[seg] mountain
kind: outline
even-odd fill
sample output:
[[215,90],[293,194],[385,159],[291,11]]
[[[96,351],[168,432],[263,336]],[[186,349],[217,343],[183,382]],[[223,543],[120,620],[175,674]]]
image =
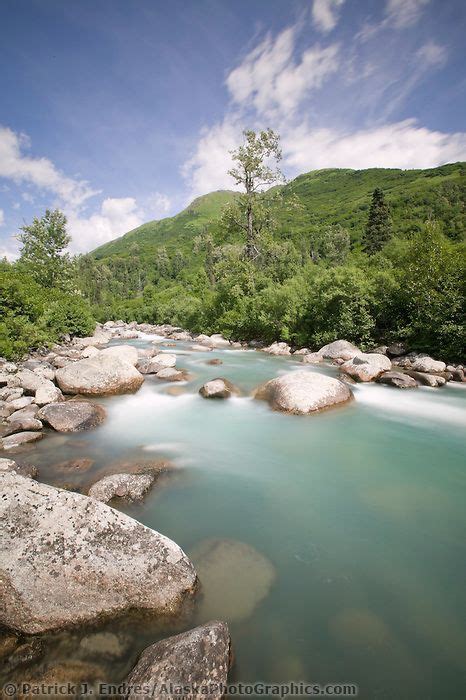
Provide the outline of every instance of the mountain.
[[[285,200],[293,195],[298,198],[301,207],[291,212],[278,209],[276,215],[279,222],[278,236],[302,239],[317,228],[330,224],[340,224],[349,230],[353,243],[359,241],[366,222],[373,190],[377,187],[383,190],[390,207],[396,234],[403,236],[415,231],[428,219],[440,220],[447,235],[454,240],[461,240],[466,231],[466,162],[450,164],[426,170],[372,169],[361,170],[341,169],[328,169],[313,171],[299,176],[281,188]],[[91,255],[96,260],[132,256],[145,258],[152,255],[161,245],[169,252],[178,249],[186,254],[190,252],[193,238],[201,232],[207,224],[218,221],[223,207],[235,198],[235,191],[221,190],[199,197],[177,215],[157,221],[151,221],[96,249]],[[223,233],[214,227],[221,241]]]

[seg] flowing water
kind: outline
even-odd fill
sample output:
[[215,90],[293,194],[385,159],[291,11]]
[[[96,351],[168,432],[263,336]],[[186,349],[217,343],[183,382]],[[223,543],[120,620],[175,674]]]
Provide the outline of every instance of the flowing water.
[[[190,352],[186,343],[163,349],[177,354],[177,366],[189,370],[193,378],[185,384],[171,384],[148,377],[138,394],[103,399],[109,416],[104,424],[94,431],[68,436],[52,434],[22,456],[39,467],[40,479],[56,485],[65,481],[86,486],[109,469],[129,462],[168,459],[174,467],[141,503],[116,506],[177,542],[194,559],[204,586],[204,597],[189,625],[215,617],[229,621],[236,659],[231,678],[238,681],[275,681],[352,682],[359,685],[361,698],[464,698],[466,663],[466,612],[464,599],[466,564],[465,465],[466,385],[403,391],[375,384],[354,386],[355,401],[343,407],[304,417],[275,413],[264,403],[249,398],[250,391],[263,381],[300,366],[293,358],[275,358],[255,351]],[[110,665],[116,682],[124,676],[142,648],[157,638],[157,630],[142,621],[137,628],[115,621],[104,628],[107,634],[125,630],[124,640]],[[207,401],[196,393],[204,381],[217,376],[224,376],[239,387],[242,396],[226,401]],[[91,457],[95,462],[87,472],[64,475],[54,464],[76,457]],[[55,659],[71,648],[69,639],[47,653]],[[336,366],[309,366],[308,371],[337,375]],[[150,346],[151,337],[132,342],[139,347]],[[206,364],[215,357],[224,362],[218,367]]]

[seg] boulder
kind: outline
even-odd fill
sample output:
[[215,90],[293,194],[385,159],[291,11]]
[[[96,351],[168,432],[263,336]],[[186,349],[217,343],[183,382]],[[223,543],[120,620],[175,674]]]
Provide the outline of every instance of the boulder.
[[391,361],[387,356],[375,353],[362,353],[345,362],[340,366],[340,370],[358,381],[365,382],[373,381],[384,372],[391,369]]
[[8,427],[3,431],[2,438],[15,433],[25,431],[37,431],[42,430],[43,426],[40,420],[33,417],[26,417],[9,423]]
[[48,404],[63,401],[63,395],[59,388],[51,381],[44,381],[35,392],[35,403],[39,406],[44,406]]
[[106,418],[106,412],[102,406],[87,401],[71,400],[66,402],[52,403],[45,406],[38,412],[38,418],[57,431],[62,432],[76,432],[93,428],[100,424]]
[[305,364],[317,364],[323,361],[323,356],[318,352],[311,352],[313,353],[309,353],[302,355],[302,362]]
[[267,400],[273,409],[296,414],[308,414],[331,406],[349,401],[352,397],[351,389],[340,381],[328,376],[304,370],[287,373],[264,384],[254,392],[254,397],[258,399]]
[[287,343],[283,342],[273,342],[270,346],[263,348],[263,352],[273,355],[291,355],[291,348]]
[[100,330],[95,332],[93,336],[89,337],[77,338],[74,339],[74,343],[79,346],[83,348],[90,346],[103,345],[107,344],[111,338],[111,334]]
[[186,381],[186,375],[183,371],[174,369],[176,368],[167,367],[160,370],[156,373],[157,378],[167,381]]
[[156,372],[164,368],[171,368],[175,367],[176,363],[176,355],[169,353],[160,353],[151,358],[150,367],[159,368],[154,370]]
[[433,375],[412,370],[408,369],[405,369],[404,372],[411,377],[416,380],[419,384],[435,388],[445,385],[446,379],[439,375]]
[[210,399],[226,399],[239,393],[232,383],[223,378],[216,378],[207,382],[200,388],[199,393],[203,398]]
[[428,356],[424,356],[416,359],[411,365],[411,369],[415,371],[430,373],[444,372],[446,368],[446,363],[441,361],[437,361],[432,358]]
[[418,382],[410,376],[402,372],[392,371],[387,371],[382,374],[378,377],[376,381],[380,383],[385,384],[399,388],[405,389],[406,388],[415,388],[418,386]]
[[83,349],[81,355],[84,359],[85,358],[93,357],[98,355],[100,351],[99,350],[99,349],[92,345],[90,345]]
[[220,334],[212,334],[210,337],[211,342],[211,346],[215,348],[229,348],[230,346],[230,341],[226,339]]
[[174,542],[125,515],[92,498],[34,482],[11,472],[0,473],[0,486],[3,497],[0,501],[0,521],[2,532],[2,556],[0,565],[1,623],[16,630],[32,634],[99,619],[134,609],[145,609],[163,615],[177,615],[196,589],[197,577],[193,566],[184,553]]
[[91,396],[95,396],[133,392],[140,388],[144,378],[132,364],[122,361],[116,357],[109,357],[100,353],[95,357],[80,360],[57,370],[56,379],[61,390],[67,394],[81,394]]
[[100,355],[105,357],[116,358],[135,366],[138,361],[138,351],[134,346],[121,344],[123,345],[115,345],[100,351]]
[[20,410],[28,406],[34,402],[33,397],[29,396],[22,396],[19,398],[13,399],[8,401],[9,405],[13,411]]
[[346,361],[351,359],[357,355],[361,354],[361,350],[347,340],[337,340],[322,347],[318,352],[324,359],[342,359]]
[[169,338],[174,340],[181,341],[190,341],[192,340],[192,336],[189,332],[185,331],[174,331],[168,335]]
[[[189,698],[205,696],[212,700],[221,700],[225,694],[231,659],[230,647],[231,641],[226,622],[212,621],[193,629],[160,641],[146,648],[142,653],[136,665],[126,679],[125,685],[130,688],[128,698],[148,697],[143,693],[144,686],[154,689],[171,688],[186,688],[182,696]],[[155,695],[161,698],[162,693],[160,689]],[[209,691],[206,696],[204,689]]]
[[43,436],[41,432],[36,432],[26,431],[24,432],[19,432],[0,439],[0,447],[6,450],[14,449],[22,446],[28,443],[34,442],[40,440]]
[[90,487],[89,496],[107,504],[112,498],[117,497],[124,498],[132,501],[137,500],[141,500],[145,494],[153,484],[155,478],[153,474],[132,474],[123,473],[105,476]]
[[9,472],[13,471],[22,476],[30,478],[36,478],[38,471],[36,467],[32,465],[20,464],[10,459],[0,458],[0,474],[3,472]]
[[16,377],[19,381],[24,390],[24,393],[30,395],[34,395],[37,390],[44,381],[44,379],[38,374],[31,370],[27,369],[23,369],[16,374]]
[[389,345],[386,350],[386,354],[390,357],[398,357],[404,355],[405,355],[406,351],[407,351],[406,346],[400,343],[394,343],[390,345]]
[[40,408],[36,404],[32,403],[24,408],[13,412],[7,418],[7,422],[17,422],[21,420],[29,418],[34,418],[37,414]]

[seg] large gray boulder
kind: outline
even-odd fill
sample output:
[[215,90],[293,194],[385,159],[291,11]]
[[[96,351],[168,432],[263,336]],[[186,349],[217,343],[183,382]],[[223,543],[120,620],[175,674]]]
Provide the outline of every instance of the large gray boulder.
[[106,356],[102,353],[94,357],[80,360],[57,370],[56,375],[56,380],[61,390],[67,394],[81,394],[91,396],[97,396],[133,392],[139,389],[144,380],[142,376],[133,365],[118,358]]
[[138,359],[138,353],[137,349],[133,346],[125,344],[117,345],[106,348],[100,351],[100,355],[104,357],[115,358],[119,359],[132,365],[136,366]]
[[266,383],[254,391],[254,398],[267,400],[273,409],[296,414],[308,414],[337,404],[346,402],[352,398],[352,393],[349,387],[341,381],[325,375],[302,370],[287,373]]
[[384,372],[390,370],[392,365],[390,359],[385,355],[374,353],[362,353],[345,362],[340,366],[340,370],[357,381],[366,382],[372,381],[378,377]]
[[0,566],[0,623],[26,633],[38,633],[121,613],[133,609],[146,609],[164,615],[179,614],[184,604],[195,591],[197,579],[194,567],[181,549],[174,542],[125,515],[92,498],[35,482],[11,472],[0,473],[0,523],[2,534],[2,556]]
[[86,401],[71,400],[66,402],[52,403],[45,406],[38,412],[38,418],[57,431],[62,432],[76,432],[93,428],[100,424],[106,418],[106,412],[102,406]]
[[403,372],[392,371],[385,372],[377,378],[377,382],[398,388],[415,388],[418,386],[418,382],[413,378]]
[[[146,697],[141,686],[152,688],[156,697],[163,697],[163,688],[187,688],[182,697],[191,698],[204,696],[212,700],[219,700],[224,697],[231,660],[231,640],[226,622],[212,621],[193,629],[163,640],[146,648],[142,653],[136,665],[126,679],[126,684],[130,689],[128,698]],[[202,688],[209,689],[208,695],[202,692]]]
[[424,356],[416,358],[411,366],[411,370],[428,373],[444,372],[446,368],[446,363],[442,361],[438,361],[428,356]]
[[123,473],[105,476],[90,487],[89,496],[107,504],[112,498],[117,497],[124,498],[132,501],[137,500],[141,500],[152,485],[155,479],[155,474],[133,474]]
[[274,342],[269,346],[262,349],[262,351],[275,356],[282,355],[291,355],[291,348],[287,343],[283,342]]
[[326,345],[319,349],[318,354],[322,356],[325,359],[336,359],[349,360],[361,353],[360,349],[348,341],[344,340],[336,340]]
[[207,382],[200,388],[199,393],[203,398],[212,399],[226,399],[238,394],[238,391],[231,382],[223,378],[216,378]]

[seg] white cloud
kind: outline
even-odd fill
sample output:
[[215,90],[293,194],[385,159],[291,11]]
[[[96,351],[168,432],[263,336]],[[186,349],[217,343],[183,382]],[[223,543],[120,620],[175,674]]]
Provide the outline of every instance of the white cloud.
[[397,29],[403,29],[413,25],[419,20],[424,8],[431,0],[387,0],[385,11],[386,19],[387,24]]
[[108,198],[103,201],[99,212],[93,214],[87,218],[78,216],[75,212],[68,215],[68,229],[72,239],[70,249],[73,253],[89,251],[141,225],[144,221],[143,213],[138,207],[135,199],[131,197],[124,198]]
[[169,213],[172,207],[171,199],[165,194],[160,192],[156,192],[149,196],[146,203],[147,216],[154,219],[158,219],[166,217]]
[[61,202],[76,208],[80,206],[90,197],[97,194],[85,181],[71,178],[63,174],[48,158],[34,158],[24,154],[22,150],[30,144],[26,136],[15,133],[7,127],[0,127],[0,176],[12,180],[17,184],[22,183],[29,183],[43,190],[49,191],[56,195]]
[[10,261],[16,260],[19,256],[19,242],[13,236],[9,236],[8,238],[0,240],[0,259],[6,257]]
[[352,133],[342,133],[329,129],[311,129],[305,124],[289,133],[283,140],[285,163],[297,173],[308,170],[332,167],[354,168],[359,169],[375,167],[410,168],[427,168],[466,159],[466,132],[450,134],[430,130],[418,125],[416,120],[409,119],[401,122],[394,123],[371,129],[362,130]]
[[324,48],[317,45],[305,50],[297,60],[294,57],[298,26],[286,28],[274,40],[270,35],[245,57],[241,64],[228,75],[226,84],[234,102],[241,106],[254,107],[258,114],[270,119],[285,115],[290,116],[309,92],[320,87],[325,79],[338,69],[338,46],[334,44]]
[[313,0],[312,13],[313,21],[317,28],[324,33],[326,33],[334,29],[338,21],[338,10],[343,4],[345,0]]
[[416,55],[420,62],[427,67],[441,67],[447,62],[447,51],[446,47],[438,44],[432,40],[427,42],[417,51]]
[[4,212],[1,208],[0,210],[0,226],[3,226],[4,222]]

